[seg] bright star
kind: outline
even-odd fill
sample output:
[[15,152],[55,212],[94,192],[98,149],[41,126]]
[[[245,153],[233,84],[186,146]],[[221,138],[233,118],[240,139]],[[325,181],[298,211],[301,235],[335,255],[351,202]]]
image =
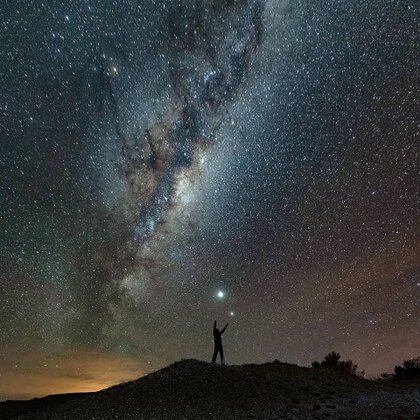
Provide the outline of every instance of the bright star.
[[224,293],[223,291],[218,291],[217,293],[217,297],[221,299],[223,298],[225,294]]
[[109,65],[106,70],[106,74],[109,76],[116,76],[118,73],[118,68],[114,65]]

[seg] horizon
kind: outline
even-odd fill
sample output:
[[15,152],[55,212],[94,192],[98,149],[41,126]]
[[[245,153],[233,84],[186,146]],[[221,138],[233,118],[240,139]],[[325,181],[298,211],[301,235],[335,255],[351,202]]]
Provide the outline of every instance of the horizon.
[[210,360],[213,353],[213,321],[230,326],[222,336],[226,364],[259,363],[275,359],[308,366],[334,349],[371,375],[392,371],[395,365],[414,357],[420,346],[417,314],[420,289],[417,226],[416,96],[418,92],[414,4],[381,0],[362,2],[263,0],[168,0],[67,2],[63,0],[39,3],[23,0],[0,9],[4,30],[0,32],[0,277],[0,398],[68,390],[75,392],[107,386],[155,370],[183,357]]
[[[45,386],[42,391],[33,392],[34,386],[30,383],[39,383],[29,376],[26,378],[19,378],[19,382],[10,384],[9,379],[15,379],[11,376],[4,375],[5,381],[9,384],[8,389],[13,389],[14,385],[21,390],[21,394],[2,395],[2,387],[0,384],[0,402],[11,400],[29,400],[35,398],[41,398],[52,395],[57,395],[75,393],[88,393],[101,391],[113,386],[137,380],[172,365],[172,364],[192,360],[211,364],[208,360],[204,359],[190,358],[183,358],[172,361],[167,364],[141,373],[132,371],[136,365],[135,360],[124,359],[121,365],[119,359],[117,367],[114,361],[106,360],[114,368],[110,371],[118,375],[109,377],[110,369],[108,368],[108,376],[103,376],[107,369],[100,365],[100,368],[90,369],[91,376],[86,379],[84,383],[80,383],[75,376],[71,379],[76,379],[76,383],[72,382],[68,383],[64,382],[68,377],[67,371],[62,372],[61,375],[52,376],[44,375],[42,382]],[[276,361],[305,368],[313,368],[309,365],[304,365],[276,359],[263,362],[257,363],[259,365],[267,363],[272,363]],[[373,380],[377,379],[379,374],[393,372],[379,372],[376,374],[365,374],[364,378],[368,380]],[[226,366],[244,366],[256,363],[250,361],[237,364],[233,363]],[[98,364],[97,354],[90,361],[93,365]],[[358,366],[359,370],[364,370],[362,366]],[[74,368],[70,368],[70,372],[74,372]],[[342,357],[343,361],[349,358]],[[92,374],[97,373],[97,378]],[[22,393],[22,389],[28,390]],[[25,384],[23,387],[22,382]]]

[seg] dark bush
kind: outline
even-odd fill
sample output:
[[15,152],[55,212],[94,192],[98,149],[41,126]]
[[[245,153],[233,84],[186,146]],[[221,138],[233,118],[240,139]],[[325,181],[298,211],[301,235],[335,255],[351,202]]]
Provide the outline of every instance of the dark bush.
[[403,362],[402,366],[395,366],[394,372],[394,379],[411,379],[420,378],[420,356]]
[[352,360],[340,361],[341,357],[339,353],[333,351],[329,353],[325,356],[323,361],[320,362],[316,361],[312,362],[312,368],[325,368],[333,370],[349,376],[356,377],[364,377],[364,371],[358,372],[357,369],[357,365],[352,362]]
[[339,370],[340,363],[340,359],[341,357],[339,353],[333,351],[329,353],[324,357],[324,361],[321,362],[321,365],[325,367],[330,369]]

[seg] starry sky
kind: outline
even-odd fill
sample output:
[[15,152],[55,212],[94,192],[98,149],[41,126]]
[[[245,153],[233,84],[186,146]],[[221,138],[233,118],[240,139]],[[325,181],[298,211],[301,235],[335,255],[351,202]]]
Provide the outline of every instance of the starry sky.
[[212,352],[212,322],[230,323],[223,339],[227,363],[263,362],[276,359],[306,365],[333,349],[355,362],[370,375],[392,370],[395,364],[415,355],[420,347],[418,328],[420,283],[416,247],[416,159],[415,138],[418,133],[418,66],[416,1],[389,0],[292,0],[6,0],[0,7],[0,398],[29,398],[52,393],[95,390],[142,375],[181,358],[210,359]]

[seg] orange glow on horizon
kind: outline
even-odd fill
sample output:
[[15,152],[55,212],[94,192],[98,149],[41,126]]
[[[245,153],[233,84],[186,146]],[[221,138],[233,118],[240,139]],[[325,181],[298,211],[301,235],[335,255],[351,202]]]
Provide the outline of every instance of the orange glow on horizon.
[[143,376],[145,372],[137,359],[121,356],[115,356],[87,349],[66,350],[52,362],[43,355],[31,353],[24,358],[24,363],[5,370],[3,365],[0,375],[0,400],[11,399],[27,399],[54,394],[98,391],[105,388]]

